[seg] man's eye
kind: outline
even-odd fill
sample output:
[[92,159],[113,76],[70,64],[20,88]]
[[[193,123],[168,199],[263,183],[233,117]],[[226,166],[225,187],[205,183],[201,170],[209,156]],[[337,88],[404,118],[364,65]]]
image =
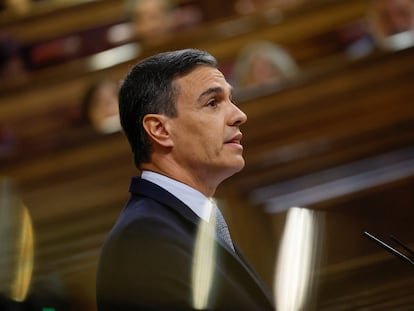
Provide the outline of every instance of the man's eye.
[[207,106],[214,108],[217,107],[217,103],[216,99],[210,99],[212,100],[208,101]]

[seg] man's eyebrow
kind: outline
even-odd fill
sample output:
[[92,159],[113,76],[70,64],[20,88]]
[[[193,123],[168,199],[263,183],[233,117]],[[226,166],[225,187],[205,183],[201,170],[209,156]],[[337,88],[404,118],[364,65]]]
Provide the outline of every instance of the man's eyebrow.
[[[199,101],[204,97],[206,97],[212,94],[217,94],[224,93],[224,91],[223,87],[214,87],[210,88],[201,93],[198,99]],[[230,92],[231,96],[233,92],[233,88],[231,86],[230,88]]]

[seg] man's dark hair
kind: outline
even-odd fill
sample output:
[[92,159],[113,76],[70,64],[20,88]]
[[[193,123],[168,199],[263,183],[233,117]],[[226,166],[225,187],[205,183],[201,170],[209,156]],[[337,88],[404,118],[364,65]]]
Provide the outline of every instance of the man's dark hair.
[[135,165],[139,168],[141,163],[149,162],[151,153],[151,144],[142,123],[145,115],[150,114],[162,114],[172,118],[177,116],[176,106],[175,102],[179,91],[174,87],[173,80],[188,73],[198,66],[206,66],[217,67],[217,62],[213,56],[206,52],[194,49],[181,50],[161,53],[147,58],[143,60],[133,67],[126,77],[121,86],[119,94],[119,106],[121,125],[129,141],[134,157]]

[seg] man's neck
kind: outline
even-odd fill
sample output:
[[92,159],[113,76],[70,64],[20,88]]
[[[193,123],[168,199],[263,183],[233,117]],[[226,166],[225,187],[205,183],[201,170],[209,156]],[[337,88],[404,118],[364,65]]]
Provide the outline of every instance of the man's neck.
[[140,170],[145,170],[154,172],[168,177],[172,179],[176,180],[193,188],[202,193],[208,197],[212,197],[216,190],[217,186],[210,185],[211,181],[209,178],[203,178],[189,174],[187,170],[177,165],[172,165],[167,169],[163,169],[162,167],[158,166],[153,163],[145,163],[140,166]]

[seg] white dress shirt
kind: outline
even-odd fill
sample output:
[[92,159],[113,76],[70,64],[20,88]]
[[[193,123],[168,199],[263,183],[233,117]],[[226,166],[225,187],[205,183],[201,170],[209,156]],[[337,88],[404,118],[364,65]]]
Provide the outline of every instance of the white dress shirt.
[[173,179],[163,175],[150,171],[146,171],[144,170],[141,175],[141,178],[154,183],[158,185],[172,194],[180,200],[185,204],[199,217],[205,221],[209,223],[210,216],[213,209],[214,205],[213,201],[200,192],[189,186],[185,184]]

